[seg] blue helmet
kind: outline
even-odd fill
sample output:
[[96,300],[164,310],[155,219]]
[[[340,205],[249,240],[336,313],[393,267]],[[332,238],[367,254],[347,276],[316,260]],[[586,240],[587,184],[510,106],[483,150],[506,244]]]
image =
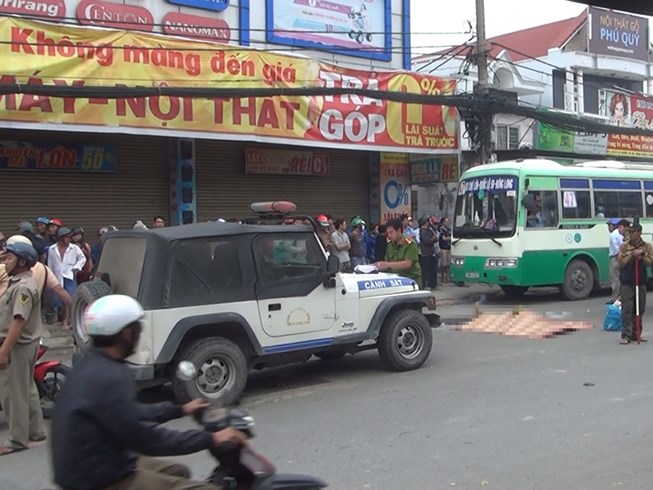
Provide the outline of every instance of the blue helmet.
[[26,262],[27,267],[31,268],[35,265],[38,259],[37,253],[33,246],[25,243],[17,242],[5,246],[4,251],[12,253],[18,257],[24,259]]
[[39,224],[43,224],[48,225],[50,221],[49,218],[41,216],[42,217],[38,217],[35,221],[35,223]]

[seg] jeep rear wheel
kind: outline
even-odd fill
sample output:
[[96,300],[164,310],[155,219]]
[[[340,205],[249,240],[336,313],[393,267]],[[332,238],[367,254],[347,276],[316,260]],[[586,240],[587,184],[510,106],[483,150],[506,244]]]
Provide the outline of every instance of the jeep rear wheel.
[[88,306],[96,300],[104,296],[112,294],[112,291],[109,285],[100,279],[96,279],[79,285],[72,298],[72,332],[76,345],[81,349],[86,349],[90,347],[90,339],[86,331],[84,323],[84,315]]
[[225,338],[213,337],[195,341],[186,347],[176,361],[190,361],[197,367],[197,376],[195,380],[183,381],[172,375],[172,384],[174,395],[182,404],[197,398],[204,398],[212,404],[227,406],[238,400],[244,390],[249,372],[247,360],[241,348],[233,342]]
[[378,349],[381,360],[388,369],[395,371],[406,371],[419,368],[429,356],[432,346],[432,331],[427,319],[421,313],[414,310],[401,310],[388,315],[382,327],[378,339]]

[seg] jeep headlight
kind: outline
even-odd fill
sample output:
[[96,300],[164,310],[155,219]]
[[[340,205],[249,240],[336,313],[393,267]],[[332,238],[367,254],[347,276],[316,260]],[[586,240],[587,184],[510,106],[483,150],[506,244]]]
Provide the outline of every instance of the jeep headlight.
[[452,264],[455,266],[460,266],[464,265],[464,258],[462,257],[453,257],[452,260]]
[[498,269],[503,268],[513,268],[517,267],[518,263],[518,258],[489,258],[486,262],[486,268]]

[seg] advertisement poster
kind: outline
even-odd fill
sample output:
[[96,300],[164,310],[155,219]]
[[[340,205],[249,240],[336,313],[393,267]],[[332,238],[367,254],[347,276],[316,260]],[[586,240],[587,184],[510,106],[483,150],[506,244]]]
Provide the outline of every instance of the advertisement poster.
[[[32,123],[43,129],[60,129],[63,124],[70,130],[92,131],[99,127],[110,132],[174,136],[278,143],[311,146],[408,152],[455,153],[458,148],[459,115],[455,107],[389,102],[356,95],[331,96],[211,98],[167,96],[80,99],[39,96],[18,93],[0,96],[0,120],[11,121],[14,127],[28,128]],[[0,84],[119,87],[158,86],[247,89],[252,88],[325,88],[364,87],[379,91],[451,95],[455,93],[456,81],[411,72],[355,70],[325,63],[309,58],[243,48],[234,49],[153,34],[72,27],[6,17],[0,19],[0,37],[8,41],[0,46]]]
[[629,58],[649,62],[649,20],[645,18],[590,6],[589,11],[590,21],[589,52],[594,54],[607,55],[622,58]]
[[245,151],[245,170],[247,174],[265,174],[288,175],[317,176],[328,176],[330,172],[330,164],[329,155],[324,152],[267,149],[259,148],[247,148]]
[[13,141],[0,141],[0,171],[9,170],[34,171],[103,172],[116,172],[116,160],[115,147],[111,145],[80,145],[49,143],[36,143],[11,140]]
[[268,41],[283,44],[344,48],[358,52],[358,56],[389,60],[390,37],[389,26],[390,13],[389,0],[267,0],[267,14]]
[[[604,105],[605,111],[604,115],[610,118],[610,125],[636,128],[648,130],[653,129],[653,100],[638,96],[608,91]],[[610,134],[608,138],[607,156],[614,156],[649,158],[653,157],[653,137],[640,135]]]
[[391,219],[400,217],[403,213],[412,214],[411,197],[411,174],[409,158],[407,154],[397,153],[381,153],[380,166],[381,210],[381,221],[384,223]]
[[535,150],[589,155],[605,156],[608,146],[608,135],[604,134],[588,133],[577,132],[560,128],[543,123],[537,123]]

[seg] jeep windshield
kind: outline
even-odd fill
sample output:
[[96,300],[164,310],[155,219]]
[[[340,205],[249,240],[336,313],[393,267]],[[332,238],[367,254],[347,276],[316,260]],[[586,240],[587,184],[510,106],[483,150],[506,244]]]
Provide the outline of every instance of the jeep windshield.
[[97,270],[96,276],[102,278],[107,276],[113,293],[127,295],[137,299],[138,296],[146,250],[146,241],[145,237],[123,237],[107,238],[104,243]]
[[515,232],[517,210],[518,182],[518,177],[509,175],[491,175],[461,180],[459,185],[455,211],[454,229],[453,233],[455,238],[495,238],[512,236]]

